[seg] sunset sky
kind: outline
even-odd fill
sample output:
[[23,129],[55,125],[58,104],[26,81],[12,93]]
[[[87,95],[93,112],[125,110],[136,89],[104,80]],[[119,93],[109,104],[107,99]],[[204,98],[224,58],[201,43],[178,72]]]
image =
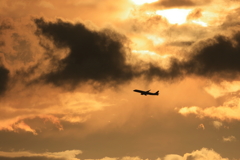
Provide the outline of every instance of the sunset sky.
[[[240,160],[240,2],[236,0],[65,0],[0,0],[0,160]],[[159,90],[159,96],[145,96],[132,91],[135,89],[148,90],[152,92]]]

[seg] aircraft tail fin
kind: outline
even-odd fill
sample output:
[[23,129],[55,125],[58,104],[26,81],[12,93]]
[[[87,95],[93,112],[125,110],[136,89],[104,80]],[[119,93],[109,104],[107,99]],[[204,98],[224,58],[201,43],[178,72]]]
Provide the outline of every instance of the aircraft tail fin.
[[158,91],[154,94],[159,95],[159,91]]

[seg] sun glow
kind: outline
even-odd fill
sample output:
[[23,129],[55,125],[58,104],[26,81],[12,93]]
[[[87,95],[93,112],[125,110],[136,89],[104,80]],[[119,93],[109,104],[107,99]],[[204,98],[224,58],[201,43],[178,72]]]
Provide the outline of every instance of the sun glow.
[[152,3],[157,1],[159,0],[131,0],[137,5],[142,5],[146,3]]
[[132,53],[138,54],[140,56],[144,56],[142,57],[146,58],[146,56],[150,56],[156,60],[157,59],[165,59],[171,57],[168,55],[160,55],[152,51],[146,50],[132,50]]
[[144,55],[158,55],[156,53],[148,50],[132,50],[133,53],[136,53]]
[[147,35],[147,37],[146,35],[147,39],[151,40],[154,46],[156,46],[162,44],[164,41],[164,39],[159,37],[155,35]]
[[207,23],[204,22],[199,20],[192,20],[193,23],[200,25],[204,27],[207,27],[208,26]]
[[167,19],[169,23],[174,24],[180,24],[178,25],[185,23],[187,21],[187,17],[191,11],[190,9],[170,9],[166,10],[159,10],[155,12],[157,13],[155,14],[160,15]]
[[222,83],[215,85],[217,84],[212,84],[209,86],[204,88],[206,92],[213,96],[215,98],[216,98],[226,95],[230,93],[232,93],[236,92],[240,90],[240,81],[236,81],[230,82],[225,81],[221,82]]

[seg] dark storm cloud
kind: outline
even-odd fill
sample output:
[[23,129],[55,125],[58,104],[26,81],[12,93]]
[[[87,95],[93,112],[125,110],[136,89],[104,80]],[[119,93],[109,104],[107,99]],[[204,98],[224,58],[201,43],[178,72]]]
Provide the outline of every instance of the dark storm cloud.
[[[110,83],[115,85],[127,82],[134,78],[142,76],[150,80],[155,77],[161,80],[172,80],[185,77],[186,76],[193,75],[210,78],[226,79],[230,80],[235,78],[238,76],[240,69],[240,32],[237,32],[231,37],[220,35],[214,37],[194,44],[190,42],[186,44],[193,47],[193,51],[187,55],[183,61],[176,58],[170,58],[170,66],[168,69],[162,68],[155,64],[154,63],[140,62],[135,65],[126,64],[127,53],[129,50],[125,44],[127,40],[123,35],[121,35],[110,29],[106,30],[96,31],[88,29],[87,27],[80,23],[73,24],[69,22],[65,22],[61,20],[57,20],[56,22],[47,22],[42,19],[34,19],[38,29],[36,34],[40,37],[43,36],[53,41],[53,42],[57,48],[69,48],[69,53],[63,60],[58,60],[52,55],[51,60],[56,69],[42,76],[45,81],[60,86],[66,84],[71,84],[73,87],[78,84],[84,82],[96,82],[101,85]],[[45,49],[50,50],[46,46]]]
[[173,79],[177,77],[181,77],[189,75],[195,75],[209,78],[231,80],[238,77],[240,72],[240,32],[236,32],[232,38],[220,35],[210,39],[200,42],[194,47],[192,52],[184,61],[180,61],[174,58],[171,61],[170,67],[167,71],[155,66],[150,67],[149,74],[150,75],[160,76],[160,78],[169,78]]
[[184,65],[189,67],[188,72],[193,73],[197,75],[208,76],[219,75],[219,77],[222,73],[225,75],[234,76],[234,75],[239,73],[240,69],[240,32],[236,32],[233,36],[234,37],[228,37],[220,35],[213,38],[199,43],[198,47],[194,48],[199,51],[196,52],[198,53],[193,55],[190,59],[190,60]]
[[[5,67],[6,66],[2,65],[1,60],[2,60],[0,56],[0,95],[2,95],[7,89],[7,85],[9,78],[9,70],[5,68]],[[1,48],[1,47],[5,46],[5,42],[3,38],[2,40],[1,34],[3,34],[5,30],[12,29],[12,26],[9,20],[10,19],[4,19],[0,20],[0,50]],[[1,54],[1,49],[0,52]]]
[[87,28],[82,24],[80,23],[73,24],[68,22],[65,22],[59,19],[55,22],[45,22],[44,19],[35,19],[35,22],[38,28],[36,35],[43,35],[54,42],[55,46],[58,48],[69,48],[70,50],[69,54],[63,59],[59,61],[58,66],[59,70],[50,73],[45,76],[47,82],[53,83],[57,85],[61,85],[67,81],[73,83],[71,84],[76,84],[80,82],[90,81],[94,81],[102,83],[110,83],[108,82],[118,83],[125,82],[133,78],[132,71],[132,67],[126,64],[126,53],[129,49],[123,45],[127,39],[123,36],[109,29],[98,31],[94,31]]
[[0,95],[2,95],[7,89],[7,85],[9,78],[9,70],[5,68],[5,67],[0,64]]

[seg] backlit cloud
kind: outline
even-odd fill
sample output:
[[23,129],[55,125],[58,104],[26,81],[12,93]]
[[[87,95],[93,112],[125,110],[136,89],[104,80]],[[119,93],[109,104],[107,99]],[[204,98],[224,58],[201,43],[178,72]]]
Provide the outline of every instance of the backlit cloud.
[[[23,121],[25,121],[30,119],[34,119],[38,118],[42,119],[43,122],[41,123],[48,121],[55,125],[60,131],[61,129],[62,131],[63,127],[60,122],[58,118],[51,115],[32,115],[28,116],[19,116],[14,118],[2,119],[0,120],[1,124],[0,126],[0,130],[3,130],[17,132],[21,131],[30,132],[36,135],[38,134],[37,131]],[[33,127],[36,128],[36,127],[37,126]]]
[[220,129],[223,125],[223,123],[219,121],[213,121],[213,125],[216,129]]
[[179,155],[171,154],[167,155],[164,157],[164,160],[183,160],[183,157]]
[[227,137],[223,137],[222,141],[223,140],[225,142],[229,142],[236,141],[236,137],[234,136],[229,136]]
[[205,130],[205,128],[204,124],[199,124],[197,128],[198,129]]
[[228,158],[224,158],[219,154],[213,150],[205,148],[200,149],[202,150],[198,150],[191,152],[193,153],[188,153],[184,154],[183,159],[184,160],[208,160],[212,159],[225,160],[229,160]]
[[[162,158],[158,158],[155,160],[216,160],[214,159],[221,160],[229,160],[228,158],[224,158],[218,153],[211,149],[203,148],[202,149],[193,151],[190,153],[186,153],[182,156],[177,154],[169,154],[165,156]],[[142,158],[138,157],[130,157],[116,158],[104,157],[106,158],[98,159],[99,160],[143,160]],[[90,160],[96,160],[94,159],[87,159]]]
[[[54,70],[42,76],[45,81],[60,86],[68,83],[74,86],[82,82],[97,82],[101,84],[115,84],[124,83],[129,81],[136,77],[144,76],[147,77],[156,77],[164,80],[173,79],[190,75],[194,75],[216,79],[225,79],[229,80],[238,77],[239,64],[236,60],[240,57],[238,53],[240,49],[239,32],[234,33],[231,37],[220,35],[214,37],[200,42],[194,45],[194,52],[189,57],[185,57],[183,61],[176,58],[170,58],[169,69],[162,68],[152,63],[142,63],[142,65],[146,65],[146,68],[142,70],[135,70],[140,67],[127,63],[127,56],[130,50],[127,45],[127,38],[123,35],[121,35],[114,31],[108,29],[100,31],[89,30],[87,27],[80,23],[74,24],[60,20],[53,22],[47,22],[43,19],[35,19],[35,22],[38,28],[37,34],[39,37],[43,36],[52,41],[57,48],[69,48],[69,52],[64,59],[58,59],[54,56],[50,56],[50,62],[54,62]],[[51,54],[47,43],[42,42],[44,48]],[[219,57],[213,61],[211,60],[217,57]]]
[[[240,107],[239,98],[233,98],[224,103],[223,105],[218,107],[214,107],[202,108],[194,106],[190,107],[184,107],[179,110],[179,113],[183,115],[194,114],[198,117],[202,118],[207,117],[214,118],[221,120],[240,120]],[[221,123],[217,121],[214,124],[215,127],[218,128],[221,126]]]

